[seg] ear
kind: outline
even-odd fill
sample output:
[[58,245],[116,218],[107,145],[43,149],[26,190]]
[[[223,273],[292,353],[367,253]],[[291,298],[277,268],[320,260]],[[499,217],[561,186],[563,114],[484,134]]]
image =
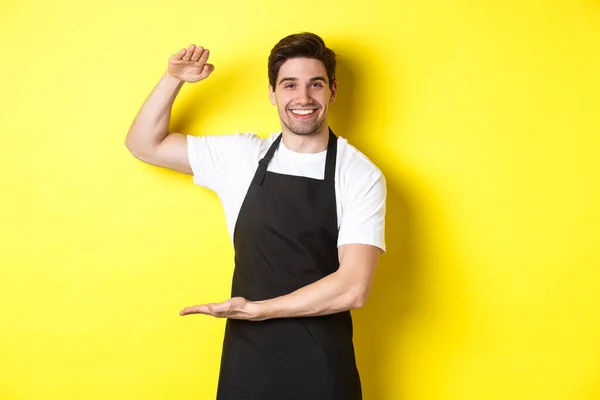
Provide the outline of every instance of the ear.
[[276,105],[276,99],[274,90],[271,84],[269,84],[269,94],[270,102],[272,105]]
[[335,100],[337,93],[337,88],[338,90],[337,84],[337,80],[334,80],[333,85],[331,85],[330,92],[331,90],[331,94],[330,101],[329,99],[330,104],[333,104]]

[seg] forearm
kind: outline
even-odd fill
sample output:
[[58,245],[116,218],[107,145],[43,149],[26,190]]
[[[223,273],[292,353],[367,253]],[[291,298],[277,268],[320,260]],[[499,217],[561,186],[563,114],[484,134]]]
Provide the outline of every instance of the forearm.
[[172,108],[176,97],[184,83],[182,80],[168,75],[166,71],[165,72],[140,109],[132,124],[126,137],[125,143],[131,152],[142,156],[146,153],[150,152],[165,139],[169,132],[169,127]]
[[257,314],[257,320],[276,318],[281,318],[326,315],[361,307],[364,301],[364,290],[345,278],[343,274],[336,272],[325,277],[313,283],[286,295],[263,301],[251,302],[250,306],[256,309],[252,312]]

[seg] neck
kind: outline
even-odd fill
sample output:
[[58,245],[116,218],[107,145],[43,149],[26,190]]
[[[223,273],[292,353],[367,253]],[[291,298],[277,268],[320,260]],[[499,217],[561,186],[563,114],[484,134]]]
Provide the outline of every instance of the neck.
[[328,145],[329,129],[327,123],[324,123],[322,127],[311,135],[299,135],[292,132],[284,126],[282,132],[282,140],[286,148],[294,152],[303,153],[318,153],[326,150]]

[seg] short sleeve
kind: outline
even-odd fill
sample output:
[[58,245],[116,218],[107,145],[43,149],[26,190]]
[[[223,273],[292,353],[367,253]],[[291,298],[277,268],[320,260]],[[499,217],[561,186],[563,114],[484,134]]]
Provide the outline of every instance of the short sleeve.
[[384,253],[386,252],[385,237],[385,223],[387,190],[385,177],[379,170],[375,170],[370,174],[365,174],[350,187],[346,196],[346,203],[340,225],[338,239],[338,246],[355,243],[372,245],[381,249]]
[[257,156],[253,153],[258,150],[258,146],[259,142],[257,136],[253,134],[237,133],[236,134],[205,136],[199,136],[187,135],[187,145],[189,162],[193,173],[193,180],[195,184],[205,187],[214,191],[218,191],[220,184],[224,182],[230,171],[234,171],[238,168],[243,167],[245,159],[250,159]]

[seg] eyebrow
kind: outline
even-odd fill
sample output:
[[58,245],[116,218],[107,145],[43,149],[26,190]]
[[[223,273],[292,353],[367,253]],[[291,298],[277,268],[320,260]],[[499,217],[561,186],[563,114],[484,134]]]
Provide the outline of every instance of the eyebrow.
[[[289,81],[295,82],[298,81],[298,78],[292,77],[284,77],[277,83],[280,84]],[[322,76],[319,76],[311,78],[309,82],[320,81],[324,81],[322,82],[326,83],[326,79]]]

